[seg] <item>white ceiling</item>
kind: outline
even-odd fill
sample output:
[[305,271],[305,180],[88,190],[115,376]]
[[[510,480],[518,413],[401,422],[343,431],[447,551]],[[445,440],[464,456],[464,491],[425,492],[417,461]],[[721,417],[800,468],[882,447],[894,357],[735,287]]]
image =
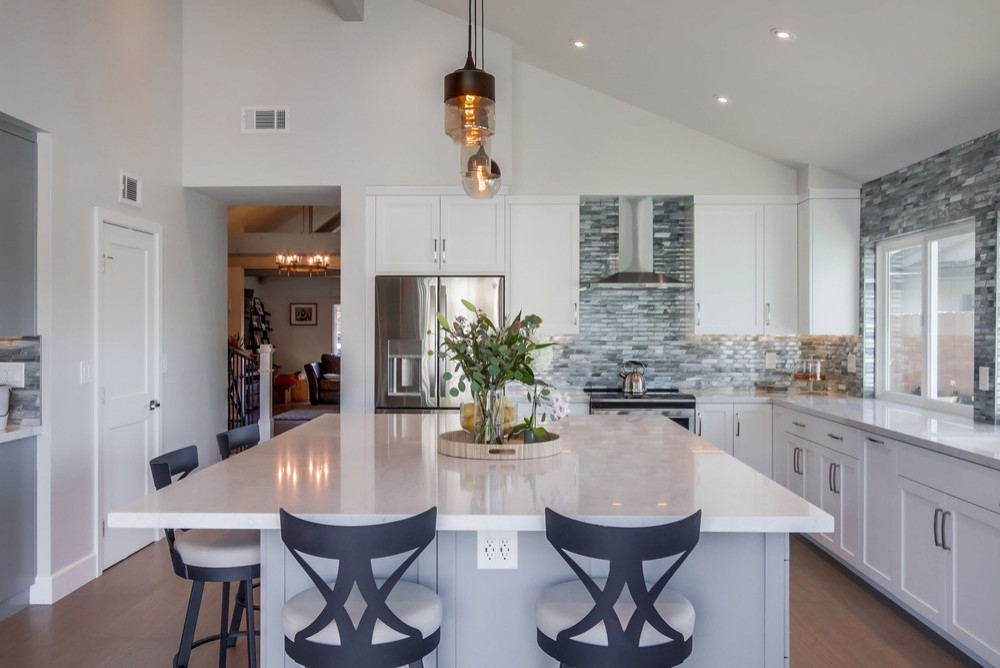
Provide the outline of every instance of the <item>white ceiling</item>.
[[[1000,128],[1000,0],[504,0],[485,2],[486,28],[512,38],[515,58],[702,132],[795,167],[813,164],[862,183],[979,136]],[[419,0],[425,4],[465,19],[469,0]],[[781,26],[794,32],[798,39],[783,44],[770,35],[770,29]],[[734,100],[724,108],[712,99],[719,93]],[[570,39],[584,39],[587,49],[574,49]],[[457,68],[464,54],[455,54]]]

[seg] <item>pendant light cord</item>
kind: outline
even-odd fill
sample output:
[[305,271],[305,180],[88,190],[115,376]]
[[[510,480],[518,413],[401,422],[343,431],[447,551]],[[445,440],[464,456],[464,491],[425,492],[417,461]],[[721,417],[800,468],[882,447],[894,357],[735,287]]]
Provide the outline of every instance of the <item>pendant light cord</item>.
[[472,5],[473,9],[472,10],[471,20],[473,27],[473,47],[474,61],[476,56],[478,56],[479,34],[474,28],[478,21],[478,3],[473,0]]
[[472,4],[473,0],[469,0],[468,7],[468,37],[467,52],[470,59],[472,56],[472,44],[473,34],[472,11]]
[[484,4],[485,0],[480,0],[480,9],[479,13],[480,19],[480,47],[481,51],[480,68],[485,71],[485,32],[484,9]]

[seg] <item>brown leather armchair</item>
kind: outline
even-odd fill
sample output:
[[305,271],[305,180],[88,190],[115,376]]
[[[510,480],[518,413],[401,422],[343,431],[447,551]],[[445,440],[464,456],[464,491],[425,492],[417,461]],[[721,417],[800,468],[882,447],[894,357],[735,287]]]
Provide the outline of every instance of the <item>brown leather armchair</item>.
[[322,354],[320,362],[308,363],[304,365],[309,390],[310,404],[339,404],[340,398],[340,379],[341,359],[339,355],[331,354]]

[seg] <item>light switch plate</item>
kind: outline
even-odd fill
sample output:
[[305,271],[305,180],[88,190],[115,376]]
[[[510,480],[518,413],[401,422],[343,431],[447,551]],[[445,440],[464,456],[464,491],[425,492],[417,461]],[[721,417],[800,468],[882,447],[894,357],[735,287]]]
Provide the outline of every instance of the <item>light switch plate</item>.
[[0,363],[0,385],[16,388],[23,388],[25,385],[25,366],[23,362],[14,362],[10,363]]
[[979,366],[979,391],[988,391],[990,388],[990,368],[987,366]]
[[857,362],[855,354],[852,353],[847,355],[847,372],[853,374],[857,372]]
[[776,361],[777,357],[775,352],[765,352],[765,369],[776,369]]
[[82,361],[80,364],[80,385],[89,384],[93,382],[93,361]]

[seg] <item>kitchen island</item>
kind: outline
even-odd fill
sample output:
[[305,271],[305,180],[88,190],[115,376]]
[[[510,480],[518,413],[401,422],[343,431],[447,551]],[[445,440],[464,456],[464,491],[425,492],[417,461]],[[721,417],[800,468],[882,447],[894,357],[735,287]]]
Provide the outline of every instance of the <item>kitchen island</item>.
[[[555,424],[563,451],[554,457],[517,461],[476,461],[437,455],[437,434],[458,428],[457,415],[325,415],[109,514],[109,527],[257,528],[262,530],[261,643],[265,666],[293,665],[285,660],[279,610],[284,600],[311,585],[280,542],[278,508],[318,520],[341,523],[379,523],[438,507],[438,537],[415,564],[414,579],[439,591],[445,612],[436,666],[554,666],[535,644],[534,599],[545,586],[575,577],[544,539],[544,507],[589,521],[625,526],[663,523],[703,510],[702,540],[670,583],[697,608],[694,650],[685,666],[782,666],[788,655],[788,533],[832,531],[834,518],[674,423],[657,416],[574,416]],[[477,531],[517,531],[517,568],[508,570],[477,569]],[[591,572],[599,575],[603,564],[594,561]]]

